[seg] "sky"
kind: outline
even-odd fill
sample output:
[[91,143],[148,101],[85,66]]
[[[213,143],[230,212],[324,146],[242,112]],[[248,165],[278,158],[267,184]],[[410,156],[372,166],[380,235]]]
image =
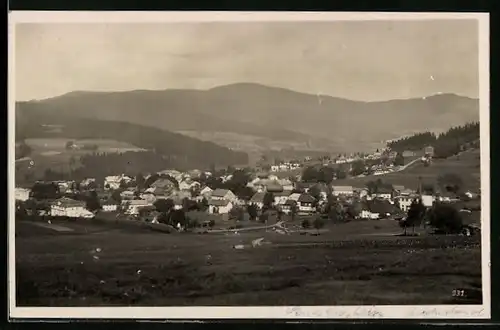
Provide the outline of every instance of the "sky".
[[428,20],[424,21],[348,21],[326,22],[268,22],[164,23],[55,23],[18,23],[15,28],[15,78],[16,100],[21,101],[53,97],[73,91],[122,91],[140,89],[205,89],[233,83],[252,82],[314,94],[321,94],[356,100],[371,101],[420,97],[441,93],[452,93],[477,98],[479,93],[478,58],[478,22],[474,20]]

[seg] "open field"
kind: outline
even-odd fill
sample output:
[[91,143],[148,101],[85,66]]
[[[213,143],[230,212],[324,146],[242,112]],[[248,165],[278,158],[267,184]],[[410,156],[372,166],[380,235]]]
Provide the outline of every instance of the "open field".
[[[166,234],[151,231],[131,222],[127,224],[112,222],[68,222],[55,225],[74,229],[70,232],[57,231],[24,222],[16,222],[17,305],[22,306],[37,306],[142,305],[146,306],[199,305],[333,305],[364,304],[427,304],[460,303],[452,300],[451,291],[458,288],[469,290],[481,285],[481,274],[479,237],[450,236],[446,237],[424,236],[416,238],[394,236],[399,230],[396,222],[387,220],[356,222],[329,226],[319,237],[295,234],[285,235],[265,231],[234,234],[194,234],[188,233]],[[256,237],[270,243],[255,248],[233,249],[238,243],[248,247]],[[481,297],[472,297],[467,303],[480,303]]]
[[[65,149],[67,141],[73,141],[77,145],[98,145],[98,152],[110,152],[142,151],[142,149],[125,142],[105,139],[83,139],[79,140],[59,138],[33,138],[31,139],[26,139],[26,143],[34,149],[34,153],[61,152],[71,152]],[[80,150],[80,153],[87,153],[90,151]],[[78,150],[73,151],[77,152]]]
[[480,154],[479,150],[462,153],[458,159],[455,155],[448,159],[439,159],[433,160],[432,166],[426,167],[422,164],[416,164],[405,170],[400,172],[377,176],[370,176],[358,178],[351,178],[333,181],[335,185],[352,185],[356,187],[363,187],[367,182],[379,179],[392,184],[403,185],[408,188],[417,189],[420,176],[423,184],[435,184],[438,177],[443,174],[448,173],[455,173],[461,176],[463,180],[465,190],[469,189],[475,191],[479,190],[480,184]]
[[[36,177],[41,177],[46,169],[49,169],[65,173],[69,172],[71,168],[76,168],[80,166],[79,158],[84,155],[93,152],[92,150],[74,149],[76,150],[67,150],[65,146],[68,141],[74,141],[76,145],[80,146],[94,144],[98,146],[98,152],[115,153],[120,153],[130,151],[139,151],[144,150],[127,143],[113,140],[97,139],[90,139],[78,140],[59,138],[34,138],[24,140],[33,150],[29,156],[22,159],[16,160],[16,183],[20,185],[25,181],[31,180],[24,180],[27,174]],[[73,158],[76,163],[69,162]]]

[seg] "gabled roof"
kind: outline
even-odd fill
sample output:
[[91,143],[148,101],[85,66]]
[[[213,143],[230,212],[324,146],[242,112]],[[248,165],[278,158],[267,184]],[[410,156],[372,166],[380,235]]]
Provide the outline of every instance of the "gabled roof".
[[287,190],[283,190],[285,191],[277,192],[273,193],[273,196],[278,197],[289,197],[291,195],[291,191]]
[[300,199],[301,194],[299,193],[294,193],[290,195],[289,198],[289,199],[294,201],[298,201],[299,197]]
[[263,192],[258,192],[254,194],[250,200],[251,203],[263,203],[264,197],[265,197],[265,193]]
[[303,203],[313,203],[317,200],[314,197],[308,194],[301,194],[298,200],[298,202]]
[[279,181],[274,180],[269,182],[268,182],[266,186],[266,190],[270,192],[281,192],[284,190],[282,185],[277,182]]
[[175,185],[171,180],[164,178],[159,178],[159,179],[152,183],[151,186],[153,188],[163,188],[175,186]]
[[231,191],[227,189],[223,189],[217,188],[219,189],[215,189],[212,193],[212,196],[215,197],[224,197]]
[[54,201],[53,205],[56,205],[64,207],[85,207],[86,203],[83,201],[76,200],[65,197],[63,197]]

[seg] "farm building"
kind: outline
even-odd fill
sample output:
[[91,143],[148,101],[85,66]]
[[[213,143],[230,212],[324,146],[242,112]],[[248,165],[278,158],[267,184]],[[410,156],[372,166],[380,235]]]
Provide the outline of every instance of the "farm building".
[[256,192],[252,197],[249,202],[249,204],[253,204],[257,206],[257,208],[262,209],[264,204],[263,204],[264,202],[265,192]]
[[280,206],[281,210],[284,214],[290,214],[293,207],[295,207],[297,204],[294,200],[288,199],[284,204]]
[[122,174],[123,175],[113,176],[109,176],[105,177],[104,182],[104,188],[107,190],[114,190],[119,189],[122,181],[127,184],[131,182],[134,179],[130,177]]
[[315,205],[316,200],[314,197],[306,193],[302,194],[301,194],[298,200],[298,205],[300,214],[301,213],[313,213],[315,210],[314,203]]
[[268,192],[276,193],[279,192],[283,192],[284,189],[283,186],[281,186],[277,180],[269,180],[265,185],[265,190]]
[[237,198],[234,193],[230,190],[226,189],[215,189],[212,193],[211,195],[211,199],[216,200],[226,200],[231,202],[234,203],[236,202]]
[[176,184],[170,180],[165,178],[160,178],[151,184],[150,188],[146,189],[146,192],[150,192],[158,196],[159,195],[169,195],[174,191],[176,190]]
[[203,187],[200,191],[200,196],[207,198],[209,198],[211,195],[213,191],[210,187],[207,186]]
[[376,192],[372,194],[372,198],[377,198],[387,200],[391,200],[393,195],[393,190],[387,187],[379,187],[377,191]]
[[29,199],[31,190],[29,189],[24,188],[20,188],[16,187],[15,190],[15,200],[21,201],[25,201]]
[[354,190],[352,186],[332,186],[332,194],[335,196],[351,196],[354,194]]
[[402,195],[395,197],[395,202],[398,207],[404,212],[408,212],[409,209],[411,205],[418,197],[417,195]]
[[147,201],[142,199],[140,199],[136,200],[122,201],[122,205],[125,209],[125,214],[134,215],[138,215],[141,208],[146,208],[152,206],[152,204]]
[[281,205],[285,204],[291,194],[291,192],[289,191],[283,191],[281,192],[273,193],[274,200],[274,204],[277,205]]
[[208,212],[212,214],[228,214],[231,210],[233,208],[233,204],[231,201],[223,199],[213,199],[213,198],[209,200],[209,205]]
[[179,183],[179,190],[189,190],[194,189],[200,187],[200,183],[196,181],[190,180],[185,180]]
[[288,191],[292,191],[294,189],[294,185],[292,181],[288,179],[279,179],[278,182],[283,188],[283,190]]
[[59,216],[79,218],[80,217],[86,218],[90,218],[94,217],[94,214],[86,209],[86,203],[83,201],[79,201],[64,197],[55,201],[51,204],[50,211],[50,216]]
[[103,203],[102,206],[102,210],[105,212],[114,212],[118,210],[119,203],[113,200],[114,199],[109,199],[109,200]]

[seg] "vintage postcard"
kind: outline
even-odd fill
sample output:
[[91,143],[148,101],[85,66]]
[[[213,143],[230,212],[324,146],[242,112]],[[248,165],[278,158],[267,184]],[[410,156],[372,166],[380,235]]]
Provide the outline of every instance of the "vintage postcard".
[[10,318],[201,319],[357,319],[490,319],[489,50],[489,15],[476,13],[168,12],[12,12],[9,16],[9,311]]

